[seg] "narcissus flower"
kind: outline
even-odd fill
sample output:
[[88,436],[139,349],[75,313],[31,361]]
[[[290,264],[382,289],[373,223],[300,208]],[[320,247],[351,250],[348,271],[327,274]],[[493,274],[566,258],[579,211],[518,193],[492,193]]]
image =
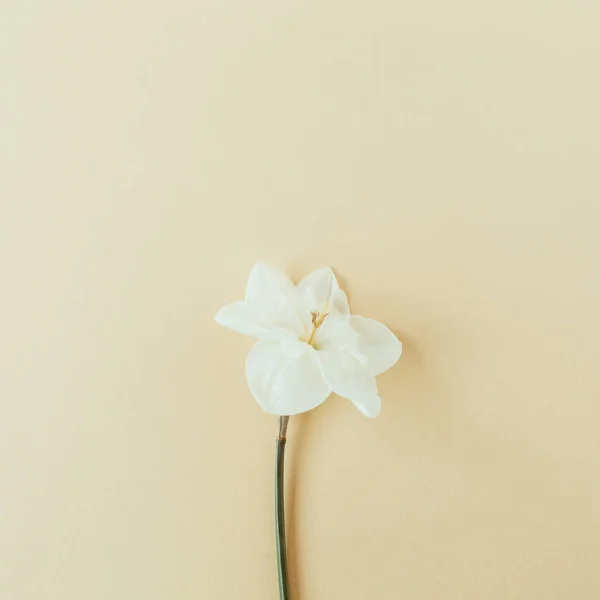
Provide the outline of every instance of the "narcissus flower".
[[377,417],[382,407],[374,377],[393,366],[401,356],[402,344],[386,326],[374,320],[350,314],[347,296],[340,288],[331,268],[322,268],[310,274],[296,285],[282,272],[260,262],[253,267],[247,283],[245,299],[224,306],[215,317],[216,322],[235,331],[258,338],[246,361],[246,378],[251,393],[266,412],[282,416],[298,414],[312,409],[324,402],[332,392],[350,399],[366,417]]

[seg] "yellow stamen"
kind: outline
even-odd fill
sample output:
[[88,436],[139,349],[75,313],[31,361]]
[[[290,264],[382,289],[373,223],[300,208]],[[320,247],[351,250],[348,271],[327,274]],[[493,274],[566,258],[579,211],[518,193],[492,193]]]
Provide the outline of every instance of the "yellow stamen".
[[315,335],[318,329],[323,323],[327,317],[329,313],[323,312],[322,314],[318,311],[311,311],[313,329],[306,343],[311,346],[313,345]]

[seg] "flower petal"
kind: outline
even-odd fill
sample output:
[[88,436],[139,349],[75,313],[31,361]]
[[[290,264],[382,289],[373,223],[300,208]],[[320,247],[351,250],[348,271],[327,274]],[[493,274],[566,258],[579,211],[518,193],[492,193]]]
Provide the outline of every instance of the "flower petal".
[[348,317],[350,315],[350,311],[346,295],[340,288],[334,273],[331,268],[322,268],[313,272],[300,281],[296,288],[296,294],[299,301],[303,306],[303,310],[308,311],[316,310],[323,311]]
[[259,261],[252,269],[246,286],[246,301],[261,321],[278,322],[293,309],[290,302],[294,289],[294,285],[284,273]]
[[376,394],[374,395],[366,396],[358,400],[353,400],[353,402],[357,408],[361,411],[362,414],[369,418],[376,418],[380,414],[382,405],[381,397]]
[[402,344],[390,329],[383,324],[375,320],[353,315],[350,322],[352,326],[360,335],[358,342],[358,348],[360,353],[366,357],[369,370],[375,375],[382,373],[392,367],[398,360],[402,353]]
[[357,355],[359,351],[358,344],[360,337],[359,333],[352,327],[350,321],[338,315],[329,315],[325,320],[320,328],[316,332],[314,339],[314,348],[320,351],[344,351],[344,352]]
[[222,307],[214,317],[216,322],[223,326],[243,334],[262,338],[266,331],[264,327],[259,322],[247,302],[243,301],[237,301]]
[[364,415],[371,418],[377,417],[381,409],[381,400],[378,395],[376,382],[374,377],[358,357],[346,352],[334,351],[324,351],[318,353],[322,373],[324,378],[335,393],[351,400]]
[[325,401],[332,391],[321,374],[315,351],[306,344],[303,352],[293,353],[284,352],[280,343],[261,340],[254,345],[246,361],[246,376],[248,385],[253,396],[265,411],[277,415],[293,415],[308,411]]
[[260,322],[261,321],[246,301],[237,301],[224,306],[220,309],[214,318],[217,323],[225,327],[240,333],[262,339],[279,340],[292,334],[278,325]]

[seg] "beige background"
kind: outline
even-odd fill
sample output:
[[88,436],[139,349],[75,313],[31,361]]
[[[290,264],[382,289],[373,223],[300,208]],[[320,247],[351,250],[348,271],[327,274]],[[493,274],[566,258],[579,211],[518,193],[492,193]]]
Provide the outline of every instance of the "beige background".
[[0,597],[4,600],[276,600],[271,482],[276,419],[263,414],[247,392],[242,366],[252,341],[215,326],[211,317],[222,304],[242,296],[248,270],[258,257],[285,268],[296,278],[325,263],[334,267],[349,292],[354,311],[386,322],[405,341],[405,354],[396,368],[379,379],[385,407],[379,420],[367,421],[349,402],[336,398],[291,424],[288,486],[293,600],[591,600],[600,598],[600,445],[599,440],[600,160],[600,7],[592,0],[365,2],[338,0],[114,0],[102,2],[3,2],[1,58],[0,529]]

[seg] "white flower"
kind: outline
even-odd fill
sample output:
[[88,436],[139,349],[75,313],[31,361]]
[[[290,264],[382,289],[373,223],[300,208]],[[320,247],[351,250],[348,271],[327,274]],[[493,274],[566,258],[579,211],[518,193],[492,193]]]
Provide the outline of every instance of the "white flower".
[[262,263],[253,266],[247,283],[245,299],[225,306],[215,316],[216,322],[235,331],[258,338],[247,359],[246,376],[251,393],[266,412],[278,415],[292,415],[308,411],[324,402],[332,392],[349,399],[368,417],[376,417],[381,409],[381,400],[378,394],[375,376],[393,366],[401,356],[402,344],[386,326],[374,320],[350,314],[348,302],[331,269],[325,268],[313,272],[296,285],[283,273]]

